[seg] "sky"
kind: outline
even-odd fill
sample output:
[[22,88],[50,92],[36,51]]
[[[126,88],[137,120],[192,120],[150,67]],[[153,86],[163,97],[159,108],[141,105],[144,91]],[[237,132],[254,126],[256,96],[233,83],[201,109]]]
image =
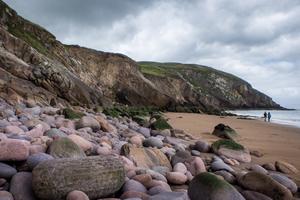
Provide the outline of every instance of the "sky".
[[57,39],[66,44],[75,44],[104,51],[122,53],[138,61],[148,61],[171,62],[192,63],[210,66],[223,71],[229,72],[246,80],[255,88],[270,96],[278,103],[285,107],[292,108],[300,108],[300,0],[245,0],[241,1],[229,0],[97,0],[3,0],[25,18],[44,27],[55,35]]

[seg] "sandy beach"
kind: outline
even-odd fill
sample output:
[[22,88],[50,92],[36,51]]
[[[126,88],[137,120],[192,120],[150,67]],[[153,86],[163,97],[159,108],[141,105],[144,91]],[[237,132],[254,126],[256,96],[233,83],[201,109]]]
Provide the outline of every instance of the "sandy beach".
[[[230,126],[237,131],[239,135],[237,141],[251,150],[256,150],[264,154],[264,156],[260,158],[252,157],[254,163],[263,164],[269,162],[274,162],[277,160],[282,160],[291,163],[298,169],[300,169],[300,128],[272,123],[265,122],[260,120],[253,120],[237,119],[237,117],[221,117],[212,115],[208,115],[188,113],[166,113],[167,118],[169,118],[169,123],[175,128],[182,129],[196,137],[212,142],[218,139],[216,136],[210,135],[214,128],[219,123],[223,123]],[[297,182],[300,182],[300,175],[297,173]]]

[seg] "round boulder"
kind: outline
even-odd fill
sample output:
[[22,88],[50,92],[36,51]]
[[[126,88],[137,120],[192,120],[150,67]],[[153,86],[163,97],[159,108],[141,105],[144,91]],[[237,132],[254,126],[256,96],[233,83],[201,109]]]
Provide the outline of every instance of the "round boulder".
[[194,177],[194,178],[189,185],[188,192],[188,194],[191,200],[245,200],[244,198],[235,188],[225,181],[219,178],[215,175],[211,173],[208,172],[204,172]]
[[89,198],[84,192],[76,190],[73,191],[69,193],[68,194],[66,200],[89,200]]
[[9,165],[0,162],[0,178],[10,179],[11,177],[17,173],[17,170]]

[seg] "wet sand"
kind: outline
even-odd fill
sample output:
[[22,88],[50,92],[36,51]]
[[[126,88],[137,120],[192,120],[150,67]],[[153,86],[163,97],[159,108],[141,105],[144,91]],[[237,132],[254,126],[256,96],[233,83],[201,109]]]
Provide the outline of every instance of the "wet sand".
[[[300,128],[272,123],[265,122],[261,120],[255,120],[237,119],[237,117],[228,117],[230,116],[222,117],[218,116],[188,113],[165,113],[166,117],[169,118],[169,123],[175,128],[182,129],[196,137],[201,138],[211,143],[219,138],[211,134],[216,124],[223,123],[230,126],[237,131],[239,135],[236,140],[251,150],[256,150],[264,154],[264,156],[260,158],[252,157],[254,163],[263,164],[269,162],[273,163],[277,160],[280,160],[288,162],[294,165],[300,171]],[[300,179],[300,175],[297,173],[297,183]]]

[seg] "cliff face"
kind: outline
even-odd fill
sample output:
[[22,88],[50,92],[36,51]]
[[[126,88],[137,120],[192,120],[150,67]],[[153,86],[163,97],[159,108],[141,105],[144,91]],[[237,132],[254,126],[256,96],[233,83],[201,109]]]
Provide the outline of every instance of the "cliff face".
[[187,107],[195,111],[199,109],[204,111],[222,108],[279,108],[278,104],[274,103],[271,98],[255,90],[246,82],[231,75],[206,67],[194,65],[147,63],[137,63],[125,55],[103,52],[72,45],[65,45],[60,42],[50,33],[41,27],[26,20],[21,17],[4,3],[0,0],[0,96],[13,101],[20,99],[34,99],[39,102],[46,104],[53,100],[65,104],[77,104],[90,106],[97,105],[111,105],[115,102],[131,105],[155,106],[178,110]]

